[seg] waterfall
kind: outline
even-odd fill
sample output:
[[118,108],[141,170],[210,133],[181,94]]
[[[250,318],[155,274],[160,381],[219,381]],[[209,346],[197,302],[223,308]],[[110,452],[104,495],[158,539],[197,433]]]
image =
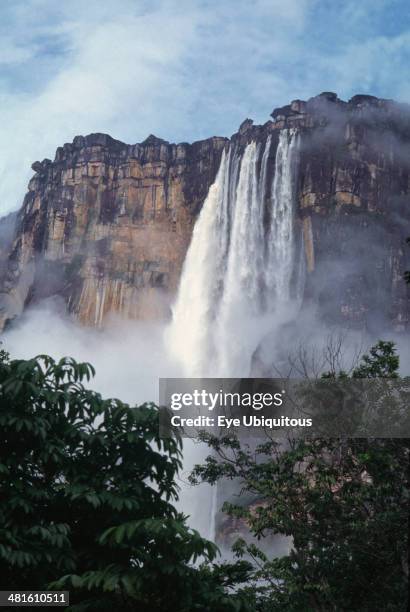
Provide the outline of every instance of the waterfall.
[[298,135],[296,130],[282,130],[279,137],[272,185],[268,184],[268,169],[272,138],[268,137],[263,148],[255,142],[249,143],[241,155],[235,144],[223,152],[217,176],[209,191],[194,229],[182,272],[179,290],[173,309],[173,318],[167,333],[167,341],[171,353],[182,364],[184,376],[198,377],[209,376],[227,377],[249,376],[252,356],[263,337],[267,334],[278,319],[279,313],[295,297],[292,293],[295,285],[300,286],[300,264],[297,260],[298,244],[295,225],[295,178],[297,166]]
[[267,246],[268,250],[266,274],[268,296],[272,305],[279,302],[286,303],[291,299],[292,276],[295,272],[295,213],[294,208],[295,196],[294,192],[295,174],[297,170],[297,160],[295,153],[298,143],[298,135],[296,130],[281,130],[279,138],[279,142],[275,162],[275,170],[272,188],[272,198],[271,218]]
[[213,345],[217,355],[215,371],[227,376],[235,376],[234,371],[244,375],[248,367],[249,340],[255,320],[261,312],[261,283],[263,272],[263,239],[262,210],[260,198],[260,187],[257,176],[257,165],[259,154],[259,146],[252,141],[246,148],[242,158],[235,198],[231,205],[233,209],[231,232],[228,256],[225,265],[223,293],[211,332],[214,337]]
[[211,509],[210,518],[211,518],[209,530],[209,536],[208,536],[210,540],[215,542],[217,537],[216,528],[217,503],[217,494],[218,488],[216,484],[212,488],[212,494]]

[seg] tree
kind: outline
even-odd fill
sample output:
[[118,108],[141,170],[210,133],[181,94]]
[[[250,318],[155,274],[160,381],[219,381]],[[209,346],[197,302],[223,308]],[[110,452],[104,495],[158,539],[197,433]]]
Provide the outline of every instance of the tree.
[[[255,501],[252,505],[225,503],[224,512],[242,521],[258,539],[277,534],[290,536],[292,544],[289,554],[278,558],[269,558],[254,545],[248,545],[241,538],[233,548],[238,556],[251,555],[255,565],[253,585],[247,587],[248,594],[254,598],[254,609],[263,612],[286,610],[290,612],[370,611],[379,610],[395,612],[407,610],[408,566],[409,441],[401,439],[349,439],[325,438],[289,440],[287,447],[270,438],[253,449],[243,445],[234,437],[219,438],[203,435],[214,452],[203,466],[196,466],[192,476],[193,483],[202,480],[214,483],[221,478],[238,479],[241,491],[252,495]],[[397,376],[399,363],[392,343],[379,342],[352,373],[352,377]]]
[[177,438],[159,439],[158,410],[150,403],[133,409],[115,398],[106,400],[84,386],[94,374],[92,366],[66,358],[56,362],[46,355],[27,361],[9,359],[6,353],[1,353],[0,366],[0,577],[2,589],[68,589],[77,610],[149,610],[153,612],[200,610],[238,611],[247,609],[242,598],[229,591],[230,587],[247,577],[247,563],[214,565],[217,548],[186,525],[186,518],[178,513],[172,503],[178,494],[175,478],[181,465],[181,443]]
[[380,341],[370,349],[369,354],[365,354],[362,358],[362,363],[353,371],[352,376],[355,378],[399,378],[399,357],[397,351],[393,342]]

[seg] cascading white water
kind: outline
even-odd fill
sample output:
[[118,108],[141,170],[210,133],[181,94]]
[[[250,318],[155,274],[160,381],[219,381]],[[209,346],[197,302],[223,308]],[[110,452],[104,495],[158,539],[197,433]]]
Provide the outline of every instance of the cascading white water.
[[[182,272],[178,295],[173,310],[173,319],[167,333],[167,341],[171,352],[182,365],[184,375],[194,377],[214,376],[223,377],[249,376],[252,356],[262,338],[271,330],[280,309],[292,299],[292,290],[297,272],[294,215],[294,180],[297,163],[298,135],[295,130],[281,130],[277,149],[273,183],[270,189],[267,181],[271,136],[267,138],[261,159],[261,146],[254,142],[249,143],[240,157],[235,146],[223,153],[218,173],[205,201],[195,227]],[[265,207],[269,227],[266,231]]]
[[208,536],[211,541],[215,541],[217,536],[216,529],[216,517],[218,509],[217,504],[217,485],[214,485],[212,489],[211,513],[211,518],[209,532],[209,536]]
[[261,280],[263,272],[263,210],[261,205],[260,190],[257,174],[257,166],[259,155],[259,146],[252,141],[246,148],[242,158],[239,176],[234,201],[230,203],[233,210],[229,250],[225,266],[223,293],[211,332],[213,336],[213,344],[216,355],[214,375],[235,376],[235,371],[240,376],[246,376],[245,372],[248,368],[249,337],[255,333],[255,321],[261,313]]
[[292,276],[295,272],[295,246],[294,182],[297,163],[296,152],[298,145],[298,135],[296,130],[282,130],[280,134],[275,163],[275,170],[272,191],[272,203],[270,227],[268,237],[268,247],[266,275],[267,294],[272,306],[276,305],[280,302],[288,302],[291,298]]

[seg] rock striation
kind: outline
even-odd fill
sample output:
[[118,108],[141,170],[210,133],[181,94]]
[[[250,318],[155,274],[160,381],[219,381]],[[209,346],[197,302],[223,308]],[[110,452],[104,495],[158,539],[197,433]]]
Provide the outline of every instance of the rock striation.
[[404,241],[410,232],[410,110],[407,105],[366,95],[357,95],[346,103],[331,92],[325,92],[307,101],[297,100],[272,112],[272,119],[260,127],[247,118],[231,139],[216,137],[191,144],[171,144],[151,135],[142,144],[128,145],[103,134],[76,137],[73,142],[57,149],[54,161],[47,159],[33,164],[34,175],[16,221],[12,239],[7,241],[0,232],[0,327],[7,325],[29,306],[51,296],[61,295],[69,312],[83,324],[100,327],[111,314],[138,319],[157,319],[169,316],[169,304],[175,294],[194,223],[217,172],[223,150],[231,144],[240,149],[253,139],[264,145],[271,134],[271,150],[267,166],[268,180],[272,178],[280,129],[297,128],[301,135],[297,179],[297,219],[303,234],[307,271],[305,300],[315,304],[324,319],[373,328],[387,324],[400,331],[408,329],[410,316],[409,288],[403,281],[404,270],[410,268],[410,249]]
[[129,318],[158,318],[166,315],[169,297],[176,289],[182,264],[197,213],[215,176],[226,139],[214,138],[192,144],[172,145],[151,135],[143,143],[130,146],[102,134],[92,134],[86,137],[76,137],[73,142],[57,149],[54,161],[47,159],[33,164],[34,175],[29,184],[28,191],[18,215],[14,239],[9,247],[8,262],[1,281],[1,317],[3,325],[17,316],[29,305],[54,295],[63,297],[69,310],[80,322],[98,327],[109,314],[116,313]]

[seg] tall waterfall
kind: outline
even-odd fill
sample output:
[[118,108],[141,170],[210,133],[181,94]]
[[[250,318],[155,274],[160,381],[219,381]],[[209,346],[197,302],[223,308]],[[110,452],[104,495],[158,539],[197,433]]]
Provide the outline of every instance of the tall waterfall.
[[267,292],[272,305],[279,302],[288,302],[291,298],[291,282],[292,276],[295,272],[295,233],[294,194],[295,152],[298,142],[297,133],[281,130],[275,163],[275,170],[272,191],[272,208],[269,234],[266,278],[267,282]]
[[300,272],[295,225],[295,174],[297,166],[298,135],[296,130],[282,130],[279,137],[272,185],[268,184],[268,166],[272,141],[269,135],[263,148],[255,142],[248,144],[241,155],[235,145],[223,152],[218,173],[205,201],[195,226],[183,268],[178,295],[173,310],[173,318],[167,334],[170,351],[182,365],[184,375],[194,377],[212,376],[225,377],[249,376],[252,356],[263,337],[270,331],[294,297],[293,290]]

